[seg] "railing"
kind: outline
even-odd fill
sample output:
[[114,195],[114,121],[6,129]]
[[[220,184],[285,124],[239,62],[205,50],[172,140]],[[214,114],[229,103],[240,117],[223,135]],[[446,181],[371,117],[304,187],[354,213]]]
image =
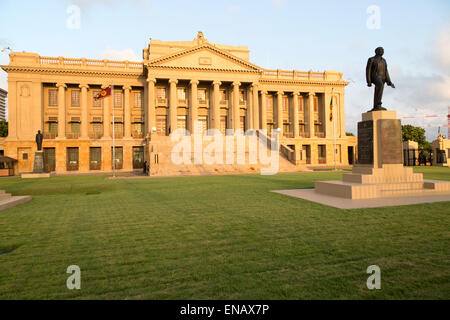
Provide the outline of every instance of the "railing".
[[157,103],[160,104],[165,104],[163,105],[167,104],[167,99],[165,98],[157,98]]
[[220,104],[225,105],[229,104],[228,103],[228,100],[220,100]]
[[123,133],[114,133],[114,138],[117,139],[122,139],[123,137]]
[[324,138],[325,137],[325,133],[323,132],[315,132],[315,136],[319,138]]
[[44,139],[55,139],[57,137],[57,133],[54,133],[44,132],[43,137],[44,135]]
[[141,132],[133,132],[132,135],[133,138],[135,138],[139,139],[144,137],[144,134]]
[[305,138],[310,138],[310,133],[308,132],[300,132],[299,135],[300,137]]
[[66,170],[69,171],[76,171],[80,168],[79,167],[78,163],[74,164],[76,163],[68,163],[66,167]]
[[90,170],[101,170],[101,163],[95,162],[91,162],[90,165]]
[[206,100],[199,98],[198,99],[198,103],[201,104],[206,104]]
[[80,135],[80,133],[66,133],[66,138],[69,139],[78,139]]
[[74,67],[99,68],[106,68],[123,69],[131,71],[143,71],[143,64],[138,62],[124,61],[106,60],[98,60],[82,58],[80,59],[75,58],[53,57],[40,56],[39,60],[41,65],[56,65]]
[[267,69],[263,71],[263,78],[274,79],[284,79],[307,80],[322,80],[341,81],[343,80],[341,72],[328,71],[322,72],[305,71],[287,70],[279,70],[281,69],[271,70]]
[[319,158],[318,161],[319,164],[326,164],[326,158]]
[[283,132],[283,136],[287,138],[294,138],[294,133],[292,132]]
[[89,133],[89,138],[92,139],[100,139],[103,135],[103,133]]
[[178,103],[184,105],[188,104],[187,103],[187,100],[185,99],[178,99]]

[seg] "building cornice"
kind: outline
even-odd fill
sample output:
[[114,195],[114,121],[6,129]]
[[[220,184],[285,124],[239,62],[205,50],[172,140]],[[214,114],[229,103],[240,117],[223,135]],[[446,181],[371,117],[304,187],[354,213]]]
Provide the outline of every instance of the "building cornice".
[[39,67],[32,67],[10,66],[2,65],[1,67],[4,71],[8,72],[36,73],[47,74],[57,74],[80,75],[107,76],[116,76],[139,77],[144,75],[144,71],[126,71],[128,72],[120,71],[116,71],[94,70],[72,69],[53,68]]

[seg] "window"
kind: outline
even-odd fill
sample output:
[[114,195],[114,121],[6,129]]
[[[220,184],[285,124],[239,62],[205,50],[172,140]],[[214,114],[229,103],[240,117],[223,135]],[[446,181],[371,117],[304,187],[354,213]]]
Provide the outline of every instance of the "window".
[[142,92],[135,92],[134,95],[134,108],[137,108],[142,109]]
[[303,98],[304,97],[300,96],[298,98],[298,112],[300,113],[304,112],[304,103]]
[[157,88],[157,97],[159,101],[161,99],[164,100],[166,99],[166,89],[161,87]]
[[101,147],[90,147],[90,170],[101,170]]
[[314,96],[313,100],[314,108],[314,112],[317,113],[318,113],[318,97],[316,96]]
[[102,123],[96,122],[98,123],[93,123],[93,132],[96,134],[102,134],[103,132]]
[[246,131],[245,120],[245,116],[240,116],[240,129],[244,132]]
[[22,160],[28,160],[28,153],[23,153],[22,156]]
[[96,96],[100,94],[101,91],[100,90],[97,90],[93,91],[93,107],[101,107],[101,99],[95,99]]
[[206,116],[198,116],[198,120],[200,128],[200,131],[202,135],[207,131],[208,127],[207,122],[208,124],[208,117]]
[[220,121],[220,130],[223,135],[227,134],[226,133],[227,125],[227,116],[221,116]]
[[319,164],[323,164],[326,163],[326,145],[318,145],[318,156]]
[[226,103],[227,99],[226,90],[220,90],[220,102],[224,104]]
[[49,129],[49,133],[52,134],[57,134],[58,130],[58,124],[55,122],[50,122],[48,123]]
[[185,102],[186,100],[186,90],[183,86],[183,88],[177,88],[177,93],[178,101],[181,102]]
[[115,91],[114,94],[114,107],[122,107],[122,92]]
[[80,105],[80,90],[72,90],[71,93],[71,106],[74,107],[79,107]]
[[187,121],[186,116],[177,116],[177,128],[180,129],[186,129],[186,123]]
[[135,146],[137,147],[133,147],[133,169],[142,169],[144,166],[144,147],[140,146]]
[[273,99],[271,95],[267,95],[266,98],[266,104],[267,110],[268,110],[272,111],[273,109]]
[[115,169],[122,169],[123,165],[123,148],[121,147],[111,147],[111,154],[112,164],[115,164]]
[[58,104],[57,100],[57,96],[58,90],[56,89],[49,89],[48,92],[48,105],[51,106],[57,106]]
[[79,133],[80,131],[80,123],[78,122],[72,122],[71,125],[71,133]]
[[239,102],[240,104],[244,104],[246,100],[246,94],[244,90],[240,90],[239,93]]
[[141,123],[134,123],[133,126],[133,132],[139,135],[143,133],[143,124]]
[[114,122],[114,134],[116,138],[124,136],[123,135],[123,123],[119,122]]
[[282,98],[282,108],[283,112],[287,112],[288,110],[288,97],[284,96]]
[[166,122],[167,116],[163,115],[158,115],[156,118],[156,131],[157,135],[165,136],[166,134]]
[[299,125],[299,131],[300,133],[304,133],[305,131],[305,124],[302,122],[300,122]]
[[198,89],[198,99],[200,103],[206,103],[206,89]]
[[67,171],[78,171],[79,159],[78,147],[68,147],[67,150]]
[[291,136],[290,131],[290,124],[286,122],[284,122],[283,125],[283,135],[287,137],[290,137]]

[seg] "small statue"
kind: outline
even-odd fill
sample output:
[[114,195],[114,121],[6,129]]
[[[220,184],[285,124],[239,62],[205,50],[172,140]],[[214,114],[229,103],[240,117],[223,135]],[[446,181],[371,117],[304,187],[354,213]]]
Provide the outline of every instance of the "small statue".
[[40,130],[38,130],[38,133],[36,135],[36,140],[35,140],[37,144],[37,150],[39,151],[43,150],[42,149],[43,136]]
[[376,55],[368,59],[366,70],[366,76],[367,84],[370,88],[374,83],[375,85],[374,102],[373,109],[369,111],[387,110],[382,107],[382,100],[384,85],[386,83],[393,88],[395,88],[394,84],[392,83],[388,72],[386,60],[382,57],[384,53],[384,50],[381,46],[375,49]]

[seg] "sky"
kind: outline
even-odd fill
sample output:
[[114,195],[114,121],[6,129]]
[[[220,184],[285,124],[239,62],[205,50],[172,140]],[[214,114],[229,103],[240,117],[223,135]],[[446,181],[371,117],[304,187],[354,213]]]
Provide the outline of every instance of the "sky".
[[[94,59],[117,59],[135,61],[142,61],[142,49],[148,45],[149,38],[170,41],[188,41],[195,38],[198,31],[202,31],[209,42],[233,45],[249,46],[251,62],[263,68],[308,71],[337,70],[343,72],[344,79],[350,82],[346,88],[345,99],[347,131],[356,133],[357,122],[361,120],[361,113],[372,108],[373,88],[368,88],[365,82],[365,68],[368,57],[373,56],[375,47],[383,45],[391,79],[397,88],[385,87],[382,106],[396,110],[403,123],[425,127],[428,141],[436,139],[438,128],[447,136],[447,115],[450,104],[450,0],[431,0],[359,1],[240,0],[215,1],[193,0],[51,0],[29,1],[0,0],[0,48],[10,47],[14,51],[35,52],[44,56],[84,57]],[[0,87],[7,90],[7,74],[0,70]],[[9,64],[8,50],[0,53],[0,65]]]

